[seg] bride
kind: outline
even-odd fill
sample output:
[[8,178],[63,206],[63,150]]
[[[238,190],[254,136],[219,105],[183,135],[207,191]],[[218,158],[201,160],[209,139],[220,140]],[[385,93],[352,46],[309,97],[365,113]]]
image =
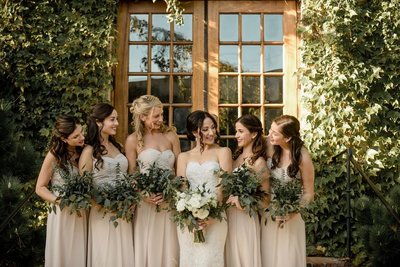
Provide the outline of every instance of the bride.
[[[217,130],[217,123],[214,117],[207,112],[203,111],[195,111],[188,115],[186,123],[187,133],[188,139],[196,142],[195,147],[189,151],[180,154],[177,163],[177,175],[182,176],[187,178],[190,187],[194,188],[205,184],[206,188],[216,194],[218,200],[222,202],[222,193],[220,188],[218,187],[219,181],[214,172],[220,168],[230,172],[232,168],[232,158],[230,149],[226,147],[220,147],[216,142],[219,136]],[[224,250],[227,233],[227,222],[213,219],[207,219],[199,222],[200,226],[203,231],[205,238],[205,243],[193,243],[193,234],[186,229],[178,229],[178,236],[180,251],[180,267],[184,267],[189,266],[193,267],[197,266],[202,267],[224,267]]]

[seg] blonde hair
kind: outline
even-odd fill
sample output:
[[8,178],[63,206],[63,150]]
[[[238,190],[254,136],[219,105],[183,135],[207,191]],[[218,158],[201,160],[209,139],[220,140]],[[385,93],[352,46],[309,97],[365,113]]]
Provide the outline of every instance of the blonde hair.
[[[143,138],[145,133],[145,129],[143,121],[140,118],[141,115],[146,116],[151,115],[153,108],[157,107],[162,109],[163,107],[162,102],[156,96],[150,95],[143,95],[138,98],[134,100],[131,107],[130,106],[130,110],[133,119],[131,124],[133,127],[134,131],[133,133],[137,135],[138,141],[138,150],[144,146],[144,142]],[[163,124],[162,125],[160,130],[162,134],[171,131],[175,131],[175,127],[169,127]]]

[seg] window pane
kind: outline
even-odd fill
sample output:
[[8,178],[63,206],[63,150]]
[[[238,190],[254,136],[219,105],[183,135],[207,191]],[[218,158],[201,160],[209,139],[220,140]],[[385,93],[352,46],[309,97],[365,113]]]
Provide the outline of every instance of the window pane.
[[167,76],[151,76],[151,94],[158,97],[162,103],[169,103],[169,77]]
[[174,27],[174,41],[192,41],[192,15],[190,14],[185,14],[183,15],[184,23],[183,25],[177,25],[175,22]]
[[256,107],[243,107],[242,110],[242,115],[251,114],[259,118],[260,120],[260,108]]
[[173,117],[173,123],[177,130],[177,133],[180,134],[186,134],[186,119],[190,112],[191,112],[191,108],[174,108]]
[[220,41],[238,41],[238,15],[228,14],[222,14],[224,15],[220,15],[220,26],[219,31]]
[[133,101],[134,100],[142,95],[145,95],[147,92],[147,76],[129,76],[128,80],[129,86],[129,95],[128,97],[129,103],[132,103]]
[[219,76],[219,103],[225,103],[223,104],[230,103],[238,103],[238,80],[237,76]]
[[264,56],[264,72],[282,72],[283,70],[283,47],[280,45],[266,45],[264,51],[265,55]]
[[220,134],[223,135],[235,135],[235,128],[234,121],[237,119],[238,115],[238,108],[219,108],[219,124]]
[[146,45],[130,45],[129,48],[129,72],[147,72],[148,68],[148,46]]
[[174,48],[174,63],[173,61],[174,67],[174,72],[192,72],[192,45],[175,45]]
[[247,76],[243,76],[242,79],[242,95],[243,103],[260,103],[260,79],[259,77]]
[[165,125],[170,125],[168,119],[169,121],[169,108],[165,106],[163,108],[163,121]]
[[181,151],[183,152],[187,151],[191,149],[191,143],[188,139],[184,138],[186,139],[180,139],[180,141]]
[[237,147],[237,143],[236,139],[228,138],[225,138],[221,139],[219,143],[220,143],[220,146],[225,147],[229,147],[231,149],[232,153],[235,151]]
[[144,14],[133,14],[131,15],[130,24],[130,38],[129,36],[130,41],[147,41],[148,39],[148,15]]
[[265,103],[283,103],[283,81],[282,77],[266,77],[264,78],[265,96]]
[[264,40],[267,41],[282,41],[283,39],[283,16],[279,14],[267,14],[269,15],[264,15]]
[[151,71],[154,72],[169,72],[169,68],[170,60],[169,61],[170,55],[170,46],[168,45],[153,45],[152,48],[152,56]]
[[220,48],[219,70],[221,72],[238,72],[238,46],[236,45],[221,45]]
[[242,41],[260,41],[261,36],[260,31],[260,15],[256,15],[252,14],[254,15],[243,15],[242,18]]
[[260,72],[260,46],[256,45],[243,45],[242,48],[242,71],[245,72]]
[[265,132],[268,132],[269,130],[273,119],[283,114],[283,112],[282,108],[278,108],[274,109],[266,109],[265,114]]
[[191,94],[191,90],[192,76],[173,76],[173,86],[174,90],[173,101],[175,103],[191,103],[192,101]]
[[169,41],[170,39],[170,24],[167,19],[165,14],[159,14],[157,15],[152,15],[152,40],[155,41]]

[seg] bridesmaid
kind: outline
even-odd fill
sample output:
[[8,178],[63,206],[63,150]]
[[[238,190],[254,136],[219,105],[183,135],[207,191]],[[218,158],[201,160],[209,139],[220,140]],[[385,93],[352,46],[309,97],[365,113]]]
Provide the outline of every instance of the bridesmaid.
[[[174,170],[176,158],[181,151],[179,139],[174,128],[163,125],[163,114],[162,103],[157,97],[150,95],[143,95],[134,101],[130,110],[133,115],[133,122],[134,132],[127,137],[125,145],[126,153],[129,163],[129,173],[135,172],[137,160],[142,163],[140,171],[145,172],[149,167],[155,163],[157,167]],[[170,218],[171,214],[167,210],[156,211],[156,205],[163,205],[164,201],[162,194],[157,194],[144,199],[138,206],[135,216],[134,223],[135,265],[141,267],[178,266],[179,260],[179,247],[177,237],[176,227]]]
[[[107,184],[113,184],[118,174],[121,175],[126,174],[128,167],[128,162],[126,158],[122,153],[122,147],[114,138],[118,125],[118,121],[117,112],[114,107],[106,103],[95,105],[88,119],[88,127],[87,144],[83,151],[79,161],[80,172],[88,171],[93,172],[93,183],[95,188]],[[100,267],[112,266],[117,267],[134,266],[133,230],[132,223],[119,219],[117,228],[110,220],[111,214],[107,214],[104,216],[100,206],[96,205],[91,209],[89,217],[88,260],[87,266]]]
[[48,187],[49,183],[61,186],[64,182],[60,173],[62,171],[71,174],[78,174],[78,161],[84,142],[84,138],[81,125],[77,118],[70,116],[61,116],[57,118],[50,143],[50,148],[45,158],[40,171],[36,185],[36,194],[46,201],[56,204],[56,213],[52,212],[48,214],[47,223],[45,257],[45,266],[50,266],[54,267],[59,266],[86,266],[87,228],[87,219],[86,214],[80,218],[76,213],[70,214],[70,210],[66,207],[61,211],[58,205],[57,196],[57,192],[51,192]]
[[[226,244],[226,256],[227,266],[234,267],[261,267],[260,232],[260,223],[258,214],[251,216],[243,210],[240,204],[238,196],[231,195],[226,202],[233,206],[227,209],[228,223],[228,232]],[[262,125],[259,119],[253,115],[247,114],[235,120],[236,136],[238,147],[233,156],[233,169],[237,168],[243,165],[246,165],[254,170],[258,174],[262,180],[262,185],[265,192],[269,191],[268,179],[267,178],[269,174],[266,163],[266,144],[263,137],[263,130]]]
[[[273,120],[269,133],[269,139],[270,143],[273,147],[269,152],[270,158],[267,163],[270,170],[271,175],[279,179],[285,180],[292,179],[300,179],[303,186],[303,191],[300,202],[304,205],[313,200],[314,194],[314,169],[311,157],[303,142],[300,138],[300,123],[295,117],[288,115],[282,115]],[[305,225],[304,221],[299,213],[291,213],[288,220],[283,221],[284,225],[282,229],[279,225],[279,220],[273,221],[267,213],[267,224],[262,223],[261,231],[262,235],[261,239],[262,263],[263,267],[279,267],[306,266],[306,248]]]

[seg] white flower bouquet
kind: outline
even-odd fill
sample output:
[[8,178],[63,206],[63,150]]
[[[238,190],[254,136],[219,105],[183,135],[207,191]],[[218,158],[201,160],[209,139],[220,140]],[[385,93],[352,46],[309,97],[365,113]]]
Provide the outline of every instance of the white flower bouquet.
[[201,186],[193,189],[189,188],[182,192],[177,192],[175,199],[175,208],[176,212],[173,216],[173,221],[177,223],[182,229],[187,226],[189,231],[194,233],[194,243],[201,243],[205,242],[203,231],[199,226],[199,221],[208,219],[209,218],[214,218],[220,221],[224,218],[224,206],[218,202],[215,195],[205,188],[205,184]]

